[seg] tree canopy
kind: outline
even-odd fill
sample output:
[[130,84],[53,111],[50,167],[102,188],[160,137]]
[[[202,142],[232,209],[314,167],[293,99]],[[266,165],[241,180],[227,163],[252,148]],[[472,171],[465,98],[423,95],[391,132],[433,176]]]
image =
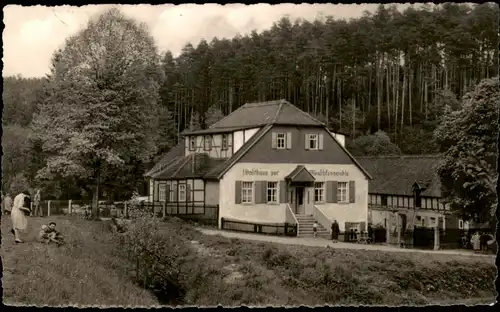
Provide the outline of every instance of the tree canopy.
[[[96,209],[100,183],[110,176],[125,176],[138,167],[135,163],[148,160],[155,152],[155,131],[158,119],[159,87],[162,80],[162,74],[159,66],[160,62],[154,41],[145,26],[125,17],[117,9],[112,9],[97,17],[90,20],[86,28],[74,36],[68,38],[63,49],[55,53],[50,79],[50,95],[39,106],[40,111],[33,120],[33,127],[38,139],[43,142],[43,150],[49,154],[45,166],[37,173],[40,179],[68,178],[81,180],[93,186],[91,191],[94,196],[94,205]],[[134,173],[142,175],[140,171]]]
[[474,90],[465,95],[462,100],[460,109],[456,110],[448,108],[442,122],[435,131],[435,139],[445,157],[444,162],[439,169],[439,173],[445,196],[452,209],[467,219],[486,221],[492,220],[497,201],[496,190],[497,175],[496,170],[498,149],[497,145],[498,141],[500,98],[499,79],[495,78],[483,80]]

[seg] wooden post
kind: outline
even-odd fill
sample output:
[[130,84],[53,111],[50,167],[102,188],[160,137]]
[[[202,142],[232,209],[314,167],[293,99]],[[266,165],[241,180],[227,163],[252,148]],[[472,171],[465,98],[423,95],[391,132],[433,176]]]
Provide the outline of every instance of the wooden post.
[[396,224],[397,236],[397,240],[398,248],[401,247],[401,230],[400,221],[400,217],[399,213],[396,213]]
[[439,225],[436,225],[434,228],[434,250],[439,250],[440,248],[440,236]]
[[128,219],[129,215],[128,217],[128,206],[126,201],[124,204],[124,217]]
[[33,210],[33,202],[30,202],[30,215],[32,216],[36,216],[34,211]]
[[48,203],[48,209],[47,216],[50,217],[51,213],[51,200],[49,200]]
[[391,242],[391,216],[389,211],[387,211],[386,214],[387,223],[386,228],[386,244],[390,244]]
[[68,205],[68,212],[71,216],[72,212],[72,201],[70,198]]
[[162,203],[162,213],[164,219],[166,216],[166,203],[164,200]]

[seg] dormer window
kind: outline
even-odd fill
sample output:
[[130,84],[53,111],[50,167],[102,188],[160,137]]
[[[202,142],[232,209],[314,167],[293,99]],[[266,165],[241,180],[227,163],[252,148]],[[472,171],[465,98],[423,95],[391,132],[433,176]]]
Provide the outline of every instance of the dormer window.
[[222,134],[221,143],[221,149],[223,150],[227,150],[228,148],[228,135],[226,134]]
[[211,149],[211,137],[208,135],[204,137],[204,150],[206,151],[210,151]]
[[189,139],[189,150],[191,151],[195,151],[196,149],[196,138],[195,136],[191,136]]

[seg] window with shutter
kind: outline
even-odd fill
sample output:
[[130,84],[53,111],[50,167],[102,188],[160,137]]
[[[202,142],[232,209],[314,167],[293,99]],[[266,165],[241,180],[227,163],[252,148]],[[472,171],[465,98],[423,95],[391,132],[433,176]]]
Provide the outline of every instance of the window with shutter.
[[338,182],[337,189],[337,199],[339,203],[348,203],[348,183],[346,182]]
[[315,182],[314,185],[314,201],[317,203],[321,203],[325,202],[325,183],[323,182]]
[[211,137],[208,135],[207,134],[204,138],[204,150],[206,151],[210,151],[211,149]]
[[319,139],[317,134],[309,134],[308,137],[308,150],[318,150],[319,146]]
[[242,188],[241,189],[242,183],[241,181],[235,181],[235,204],[241,204]]
[[163,183],[159,185],[159,201],[161,202],[165,202],[166,200],[166,185]]
[[355,181],[349,181],[349,190],[348,188],[349,203],[355,203]]
[[277,149],[285,149],[286,147],[286,137],[285,133],[277,133],[276,136],[276,145]]
[[221,149],[223,150],[227,150],[228,148],[228,135],[226,134],[222,134],[221,143]]
[[178,196],[179,202],[185,202],[186,200],[186,185],[184,184],[179,184],[178,187]]
[[318,150],[323,150],[323,134],[319,134],[318,137]]
[[278,202],[278,182],[267,182],[267,203],[271,203],[274,204]]
[[276,132],[272,132],[272,139],[271,137],[272,143],[271,141],[272,145],[272,149],[277,149],[277,134]]
[[246,181],[241,183],[241,203],[253,203],[253,196],[254,196],[253,192],[254,186],[254,182],[246,182]]
[[195,151],[196,149],[196,136],[190,136],[189,139],[189,150],[191,151]]
[[291,132],[287,132],[286,137],[286,147],[287,149],[291,149],[292,147],[292,134]]
[[286,183],[285,181],[281,181],[279,182],[279,186],[280,190],[279,191],[280,203],[286,203],[287,201],[287,190]]

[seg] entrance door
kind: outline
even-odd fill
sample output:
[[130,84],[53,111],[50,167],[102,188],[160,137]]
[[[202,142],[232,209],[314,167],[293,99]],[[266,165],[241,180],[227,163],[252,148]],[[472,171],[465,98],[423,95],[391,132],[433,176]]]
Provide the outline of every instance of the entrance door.
[[296,187],[296,193],[295,191],[296,196],[296,200],[295,201],[296,205],[296,209],[295,209],[297,214],[305,214],[304,195],[304,187]]

